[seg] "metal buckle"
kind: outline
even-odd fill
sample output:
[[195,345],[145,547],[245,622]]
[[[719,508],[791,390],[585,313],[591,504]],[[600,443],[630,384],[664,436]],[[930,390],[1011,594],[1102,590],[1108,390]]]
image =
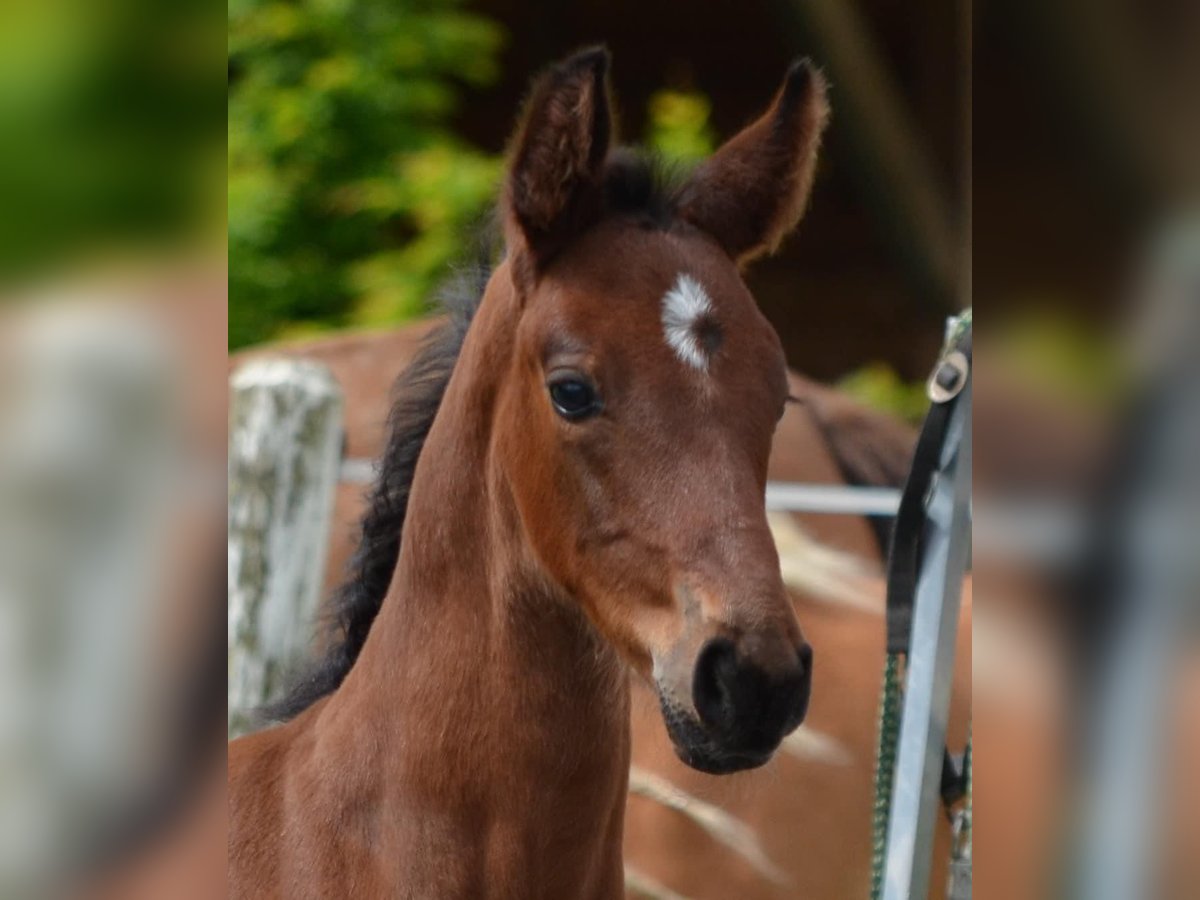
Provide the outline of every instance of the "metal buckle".
[[955,349],[944,356],[931,374],[927,383],[927,394],[931,401],[939,404],[947,402],[957,396],[966,384],[969,367],[969,363],[964,353]]

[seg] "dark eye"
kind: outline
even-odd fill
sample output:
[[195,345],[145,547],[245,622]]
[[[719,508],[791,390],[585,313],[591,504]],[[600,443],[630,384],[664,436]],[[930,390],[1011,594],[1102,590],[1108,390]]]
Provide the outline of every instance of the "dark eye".
[[587,381],[577,376],[566,376],[551,381],[548,387],[552,402],[558,414],[569,420],[579,420],[600,411],[600,403],[594,387]]

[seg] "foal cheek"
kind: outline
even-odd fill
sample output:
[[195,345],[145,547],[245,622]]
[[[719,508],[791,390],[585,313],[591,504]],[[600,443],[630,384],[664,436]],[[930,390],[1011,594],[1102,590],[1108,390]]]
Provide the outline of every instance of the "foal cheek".
[[538,402],[543,399],[539,385],[529,384],[522,390],[504,397],[497,412],[497,420],[507,424],[496,438],[496,455],[508,461],[502,477],[506,481],[522,528],[539,565],[557,582],[569,590],[573,590],[579,568],[573,548],[572,510],[580,501],[567,469],[564,451],[555,432],[556,424]]

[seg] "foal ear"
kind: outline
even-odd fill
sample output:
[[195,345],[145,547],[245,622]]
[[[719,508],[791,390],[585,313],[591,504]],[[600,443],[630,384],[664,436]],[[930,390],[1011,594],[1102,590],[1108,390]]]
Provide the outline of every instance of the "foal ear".
[[793,62],[778,94],[764,115],[725,143],[714,155],[698,167],[682,189],[678,209],[682,217],[715,238],[739,264],[774,250],[802,217],[812,184],[820,140],[828,115],[825,79],[807,58]]
[[613,129],[606,82],[609,59],[607,49],[596,47],[577,53],[550,69],[535,85],[514,141],[504,197],[506,232],[518,266],[533,274],[597,215],[600,207],[600,183]]

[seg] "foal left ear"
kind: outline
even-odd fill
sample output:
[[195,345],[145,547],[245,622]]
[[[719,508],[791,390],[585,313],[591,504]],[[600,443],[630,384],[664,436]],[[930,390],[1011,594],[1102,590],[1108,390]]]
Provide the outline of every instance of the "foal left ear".
[[681,191],[678,211],[683,218],[715,238],[739,265],[776,248],[803,215],[812,184],[820,141],[828,116],[825,79],[807,58],[793,63],[768,112],[723,145],[712,157],[698,167]]
[[597,47],[579,52],[553,67],[536,83],[514,141],[504,198],[506,231],[518,278],[531,278],[599,213],[601,176],[611,140],[612,120],[606,82],[609,59],[607,49]]

